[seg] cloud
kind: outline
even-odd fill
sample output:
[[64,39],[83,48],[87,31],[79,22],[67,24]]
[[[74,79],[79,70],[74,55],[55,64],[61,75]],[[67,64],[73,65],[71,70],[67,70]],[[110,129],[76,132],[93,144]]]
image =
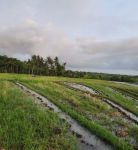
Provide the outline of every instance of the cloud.
[[91,62],[91,67],[97,66],[98,68],[105,69],[126,69],[130,70],[133,69],[138,71],[138,38],[131,38],[129,39],[123,39],[111,41],[104,41],[89,39],[79,39],[78,42],[80,44],[78,44],[82,51],[81,52],[85,55],[83,56],[88,57],[88,61]]
[[79,70],[91,71],[96,70],[102,71],[105,70],[110,70],[110,72],[115,72],[115,70],[124,70],[129,72],[134,71],[138,71],[138,38],[121,39],[119,40],[105,41],[94,38],[82,38],[72,39],[67,36],[62,30],[63,29],[58,28],[51,23],[45,25],[41,25],[32,20],[27,20],[26,22],[16,26],[10,27],[4,29],[0,28],[0,54],[4,55],[5,54],[13,57],[17,57],[23,59],[25,59],[33,54],[38,54],[44,57],[51,56],[59,56],[62,60],[67,62],[69,68]]
[[46,55],[58,55],[64,48],[65,46],[66,48],[71,45],[68,45],[68,40],[67,38],[61,30],[53,26],[55,25],[50,23],[45,26],[41,26],[32,20],[27,20],[27,22],[22,25],[4,29],[3,31],[0,31],[0,52],[8,55],[21,54],[31,54],[29,55],[35,54]]

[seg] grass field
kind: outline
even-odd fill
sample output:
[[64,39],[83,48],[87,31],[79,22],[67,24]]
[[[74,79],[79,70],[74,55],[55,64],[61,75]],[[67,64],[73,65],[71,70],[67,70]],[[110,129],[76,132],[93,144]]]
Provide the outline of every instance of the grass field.
[[[43,109],[38,107],[36,104],[32,103],[31,97],[26,96],[28,95],[19,96],[23,94],[12,82],[19,82],[25,85],[35,91],[48,98],[52,102],[57,105],[60,109],[68,114],[77,121],[83,126],[106,142],[112,145],[115,149],[120,150],[138,149],[138,125],[134,123],[128,119],[120,112],[119,113],[117,109],[113,108],[101,100],[101,97],[105,97],[121,106],[125,109],[129,111],[138,116],[138,88],[127,85],[119,84],[107,81],[84,79],[78,79],[58,77],[33,77],[25,75],[18,75],[0,74],[1,85],[2,89],[0,92],[1,96],[1,103],[0,107],[3,107],[1,114],[8,110],[7,115],[0,125],[2,126],[0,133],[1,145],[6,148],[16,145],[15,150],[19,146],[26,146],[26,150],[27,149],[31,148],[28,146],[35,147],[35,144],[41,149],[46,146],[51,146],[51,141],[47,140],[53,135],[52,146],[55,146],[55,149],[66,149],[70,144],[70,149],[74,148],[73,146],[75,142],[74,137],[71,136],[67,138],[66,134],[67,130],[67,126],[61,122],[55,114]],[[66,82],[82,84],[92,88],[100,93],[100,96],[94,95],[90,95],[89,93],[74,89],[69,87],[64,84],[65,80]],[[31,120],[29,123],[26,119],[28,115],[32,116],[41,123],[41,132],[35,133],[35,128],[40,128],[37,126],[37,122],[31,124]],[[54,130],[49,130],[49,126],[53,127],[51,128],[61,128],[61,132],[61,135],[56,136],[51,132]],[[7,130],[7,124],[8,128],[18,126],[19,130],[14,127],[10,134]],[[36,139],[42,135],[39,135],[42,131],[44,138],[38,140]],[[14,118],[12,122],[8,119],[9,115]],[[20,128],[23,128],[24,132],[20,135]],[[28,135],[24,134],[29,130]],[[12,133],[17,130],[15,135]],[[31,136],[35,134],[37,137]],[[21,139],[17,138],[21,135]],[[13,110],[15,109],[15,116]],[[61,127],[60,124],[62,124],[62,128]],[[24,118],[23,120],[20,118]],[[72,144],[68,143],[72,142]]]
[[46,149],[51,150],[51,149],[62,150],[60,149],[67,150],[65,149],[75,150],[75,138],[72,136],[67,134],[68,130],[67,124],[63,123],[57,116],[57,115],[50,111],[41,107],[42,106],[38,106],[32,101],[33,99],[25,94],[11,82],[5,81],[0,80],[0,119],[0,149],[21,150],[42,150]]

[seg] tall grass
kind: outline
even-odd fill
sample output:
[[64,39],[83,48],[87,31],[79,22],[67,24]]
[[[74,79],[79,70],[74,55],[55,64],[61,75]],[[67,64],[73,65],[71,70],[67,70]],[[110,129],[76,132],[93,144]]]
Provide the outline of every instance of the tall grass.
[[[67,134],[68,130],[68,129],[67,125],[60,120],[57,115],[50,111],[34,104],[31,97],[29,97],[21,91],[13,84],[7,81],[0,81],[0,135],[0,147],[4,149],[35,150],[47,150],[51,149],[58,150],[67,150],[67,149],[71,150],[76,149],[76,144],[75,140],[73,136]],[[56,130],[61,131],[58,133],[56,133]]]

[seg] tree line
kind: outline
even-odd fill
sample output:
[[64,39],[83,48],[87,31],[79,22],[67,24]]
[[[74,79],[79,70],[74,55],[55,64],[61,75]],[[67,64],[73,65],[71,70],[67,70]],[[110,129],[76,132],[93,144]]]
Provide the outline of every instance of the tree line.
[[77,78],[81,78],[92,79],[104,80],[111,81],[128,82],[137,82],[138,84],[138,76],[136,75],[134,76],[128,75],[112,74],[104,73],[90,72],[76,71],[68,70],[65,72],[65,76]]
[[88,72],[78,71],[66,70],[66,63],[61,63],[58,57],[52,58],[50,57],[44,58],[38,55],[34,55],[29,59],[26,61],[22,61],[15,58],[13,58],[6,56],[1,56],[0,54],[0,72],[3,73],[17,73],[37,75],[52,76],[60,76],[76,78],[81,78],[94,79],[107,80],[112,81],[131,82],[138,82],[138,76],[120,75],[113,74],[101,73]]
[[50,57],[44,58],[38,55],[33,55],[31,58],[26,61],[22,61],[15,58],[13,58],[6,56],[0,56],[0,72],[3,73],[20,73],[36,75],[41,75],[58,76],[62,76],[64,74],[65,70],[66,63],[60,63],[58,56],[53,59]]

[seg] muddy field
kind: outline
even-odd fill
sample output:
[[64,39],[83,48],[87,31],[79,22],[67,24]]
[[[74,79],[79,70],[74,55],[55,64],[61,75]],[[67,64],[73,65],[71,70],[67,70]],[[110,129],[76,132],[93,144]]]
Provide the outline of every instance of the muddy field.
[[[71,136],[69,138],[77,144],[70,144],[70,149],[87,150],[102,150],[114,149],[121,150],[138,149],[138,87],[131,85],[106,81],[95,80],[85,79],[79,79],[55,77],[34,77],[23,75],[15,75],[1,74],[1,82],[8,82],[15,85],[14,86],[26,95],[26,97],[30,97],[34,103],[34,105],[41,107],[51,112],[59,118],[63,124],[67,124],[66,130],[66,134]],[[66,140],[61,144],[67,143],[68,139],[64,138]],[[62,149],[57,146],[52,149]],[[1,145],[1,147],[6,148],[5,145]],[[58,128],[55,132],[59,132]],[[72,146],[75,145],[75,147]]]

